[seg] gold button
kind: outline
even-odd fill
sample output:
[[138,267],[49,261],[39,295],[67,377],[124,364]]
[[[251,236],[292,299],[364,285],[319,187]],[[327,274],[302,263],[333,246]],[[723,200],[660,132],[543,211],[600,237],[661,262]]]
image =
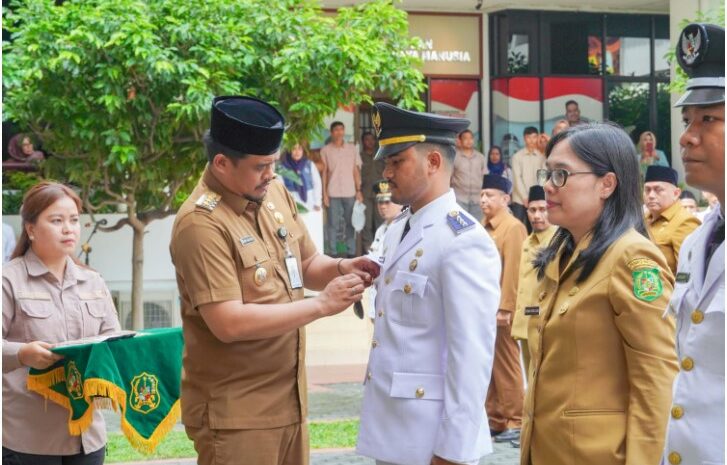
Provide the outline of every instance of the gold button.
[[573,296],[579,292],[579,288],[577,287],[573,287],[569,292],[569,296]]
[[372,348],[376,348],[378,344],[379,343],[375,340],[372,340]]
[[671,411],[671,415],[674,419],[678,419],[682,418],[684,414],[684,409],[680,406],[676,405],[672,407]]
[[382,318],[384,315],[384,311],[379,311],[378,316],[378,317]]
[[424,252],[422,248],[416,250],[415,255],[416,257],[420,257],[422,256]]
[[673,465],[677,465],[681,464],[682,459],[680,454],[676,452],[670,452],[668,456],[669,463]]
[[367,374],[367,379],[370,380],[371,380],[372,376],[372,373],[369,371]]
[[410,284],[407,283],[404,287],[403,290],[405,294],[410,294],[412,292],[412,288]]
[[692,370],[694,366],[694,362],[692,358],[690,357],[686,357],[682,359],[681,364],[682,369],[686,371],[690,371]]
[[704,316],[703,312],[697,309],[693,311],[691,315],[691,319],[694,324],[699,324],[704,320]]
[[416,259],[414,259],[410,262],[409,266],[409,270],[413,272],[414,271],[416,270],[418,263]]
[[386,277],[385,280],[385,284],[387,285],[391,283],[391,277]]
[[415,393],[416,397],[420,399],[424,397],[425,393],[424,389],[420,387],[420,388],[417,389]]

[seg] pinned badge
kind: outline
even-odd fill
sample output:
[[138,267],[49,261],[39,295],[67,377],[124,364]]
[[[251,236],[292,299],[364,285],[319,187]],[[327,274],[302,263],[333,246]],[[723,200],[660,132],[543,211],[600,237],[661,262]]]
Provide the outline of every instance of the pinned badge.
[[267,208],[272,211],[273,210],[275,210],[275,205],[271,202],[267,202],[266,205]]
[[275,220],[280,224],[283,224],[284,222],[284,217],[282,213],[278,211],[275,211],[273,217],[274,215]]
[[267,270],[263,267],[257,263],[256,268],[254,275],[254,278],[255,284],[259,286],[261,285],[266,281],[267,277]]

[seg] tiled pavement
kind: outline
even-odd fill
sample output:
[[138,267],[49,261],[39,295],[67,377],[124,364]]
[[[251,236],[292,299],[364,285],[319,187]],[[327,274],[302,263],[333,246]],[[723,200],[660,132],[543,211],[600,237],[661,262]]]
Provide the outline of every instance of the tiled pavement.
[[[360,410],[362,393],[362,385],[357,382],[344,382],[333,384],[315,384],[311,386],[309,394],[309,421],[329,421],[343,419],[357,418]],[[372,465],[375,463],[370,459],[358,456],[352,449],[338,449],[336,450],[313,450],[311,456],[311,465]],[[508,444],[494,444],[494,453],[482,459],[479,465],[515,465],[519,463],[519,452]],[[146,465],[191,465],[195,463],[194,459],[141,462]],[[109,431],[119,431],[119,420],[112,411],[105,414]],[[353,381],[358,376],[351,376],[341,381]],[[181,425],[177,425],[177,429],[183,429]]]

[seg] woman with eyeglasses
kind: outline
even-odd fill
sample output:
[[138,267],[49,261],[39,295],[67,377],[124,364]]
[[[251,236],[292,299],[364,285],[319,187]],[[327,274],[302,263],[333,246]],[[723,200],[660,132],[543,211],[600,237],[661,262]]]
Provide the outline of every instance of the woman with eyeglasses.
[[538,170],[538,179],[545,188],[549,220],[559,228],[549,245],[540,252],[534,262],[539,278],[533,303],[527,305],[529,345],[531,360],[521,441],[521,465],[642,465],[659,463],[670,405],[670,393],[677,366],[674,343],[674,322],[664,315],[673,287],[673,277],[662,254],[648,238],[642,215],[638,160],[628,135],[618,127],[608,124],[589,124],[573,127],[555,136],[546,147],[546,169]]

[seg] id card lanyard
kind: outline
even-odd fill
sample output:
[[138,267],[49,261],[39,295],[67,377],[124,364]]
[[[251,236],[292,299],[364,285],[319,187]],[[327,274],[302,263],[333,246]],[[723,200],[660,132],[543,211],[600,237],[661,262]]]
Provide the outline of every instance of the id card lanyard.
[[283,225],[277,231],[277,236],[281,239],[285,247],[285,262],[289,280],[292,289],[298,289],[303,287],[302,279],[299,270],[297,259],[292,253],[289,247],[287,240],[288,234],[287,230]]

